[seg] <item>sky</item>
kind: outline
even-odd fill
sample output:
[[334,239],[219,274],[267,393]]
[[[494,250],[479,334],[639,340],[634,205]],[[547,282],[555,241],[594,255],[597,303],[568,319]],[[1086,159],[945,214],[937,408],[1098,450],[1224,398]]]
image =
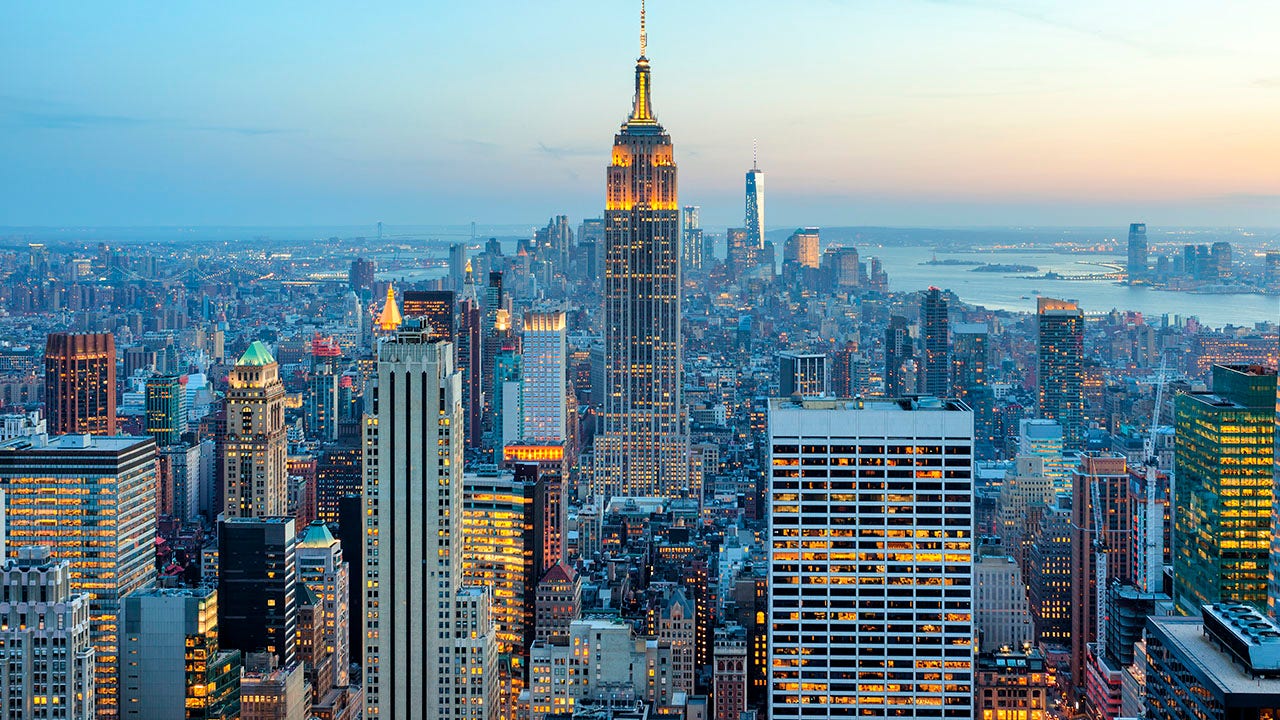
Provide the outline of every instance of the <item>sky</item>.
[[[541,225],[552,215],[599,216],[612,137],[630,108],[638,35],[638,0],[296,2],[232,2],[2,3],[0,22],[0,226],[338,225],[495,223]],[[756,142],[765,179],[767,225],[1009,226],[1014,225],[1124,226],[1137,219],[1158,226],[1280,227],[1280,3],[1262,1],[966,0],[652,0],[647,7],[654,108],[674,141],[682,204],[700,204],[706,226],[738,225],[743,215],[743,177]]]

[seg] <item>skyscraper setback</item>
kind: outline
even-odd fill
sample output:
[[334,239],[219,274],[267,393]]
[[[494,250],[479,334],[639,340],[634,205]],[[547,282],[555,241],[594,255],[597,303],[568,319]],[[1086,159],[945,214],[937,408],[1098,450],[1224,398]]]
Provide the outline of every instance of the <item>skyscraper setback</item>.
[[688,458],[681,413],[682,368],[680,238],[677,174],[670,137],[656,119],[652,106],[643,10],[641,18],[641,51],[635,67],[635,94],[631,114],[615,137],[611,164],[607,171],[604,300],[605,387],[604,428],[595,445],[594,485],[598,494],[679,495],[688,488]]

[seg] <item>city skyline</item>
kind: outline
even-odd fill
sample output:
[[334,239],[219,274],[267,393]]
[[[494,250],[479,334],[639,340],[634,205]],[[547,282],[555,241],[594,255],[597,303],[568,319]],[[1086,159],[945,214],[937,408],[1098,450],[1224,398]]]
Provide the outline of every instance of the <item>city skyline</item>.
[[[758,138],[761,168],[770,174],[770,218],[781,225],[1121,225],[1140,217],[1159,225],[1272,225],[1280,186],[1266,170],[1280,151],[1268,128],[1280,105],[1277,78],[1265,71],[1279,59],[1265,36],[1280,10],[1260,3],[1237,4],[1230,13],[1139,4],[1114,9],[1101,3],[1011,5],[981,2],[921,2],[898,5],[807,3],[782,8],[752,2],[728,14],[712,3],[652,7],[664,123],[684,140],[684,201],[701,205],[707,226],[736,224],[741,202],[738,179]],[[600,213],[598,146],[623,97],[612,80],[633,58],[634,3],[565,3],[546,6],[507,5],[496,14],[455,6],[429,13],[394,5],[374,10],[299,14],[288,8],[255,11],[253,22],[232,21],[236,13],[79,8],[75,15],[37,8],[0,11],[15,36],[0,49],[0,62],[22,69],[0,93],[1,152],[12,159],[0,181],[0,216],[15,225],[265,225],[393,223],[531,222],[554,211],[585,218]],[[541,182],[512,197],[513,183],[537,169]],[[541,105],[537,113],[514,113],[512,107]],[[609,32],[575,33],[577,27],[610,28]],[[1215,47],[1215,38],[1230,36],[1230,48]]]

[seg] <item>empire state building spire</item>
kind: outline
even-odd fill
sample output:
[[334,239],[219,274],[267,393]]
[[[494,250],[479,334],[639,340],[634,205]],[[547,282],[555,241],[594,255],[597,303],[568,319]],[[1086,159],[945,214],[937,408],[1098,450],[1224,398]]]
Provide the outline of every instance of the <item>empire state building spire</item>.
[[640,55],[637,61],[635,75],[635,94],[633,102],[633,109],[627,124],[656,124],[656,118],[653,114],[650,93],[650,70],[647,55],[647,41],[645,3],[641,0],[640,25]]

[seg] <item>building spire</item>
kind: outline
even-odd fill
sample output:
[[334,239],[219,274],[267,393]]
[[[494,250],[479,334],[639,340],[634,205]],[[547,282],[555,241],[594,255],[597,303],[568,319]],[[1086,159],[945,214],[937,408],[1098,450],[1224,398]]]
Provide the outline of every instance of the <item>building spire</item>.
[[650,77],[649,62],[646,56],[647,48],[647,41],[645,1],[641,0],[640,29],[640,55],[636,65],[635,94],[633,102],[633,108],[628,124],[638,123],[653,124],[657,121],[652,112],[650,93]]
[[640,19],[640,58],[645,59],[647,48],[646,17],[645,0],[641,0]]
[[753,139],[753,170],[758,170],[758,141],[755,139]]

